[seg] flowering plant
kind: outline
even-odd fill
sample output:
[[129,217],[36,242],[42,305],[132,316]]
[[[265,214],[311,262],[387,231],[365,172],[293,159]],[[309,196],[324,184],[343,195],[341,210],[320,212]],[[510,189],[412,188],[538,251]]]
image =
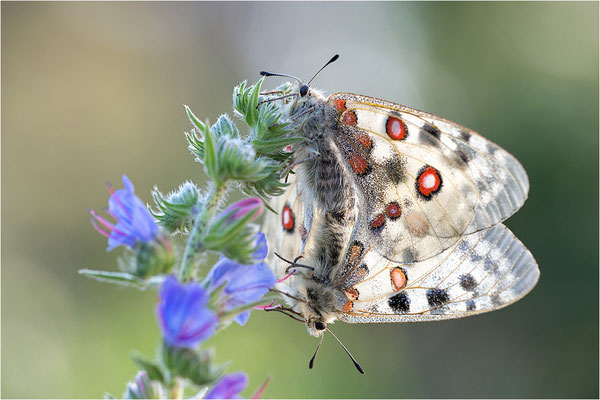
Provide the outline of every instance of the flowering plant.
[[[185,182],[174,192],[164,196],[156,187],[152,192],[154,208],[146,207],[134,192],[134,186],[126,175],[121,176],[124,188],[115,190],[109,183],[110,198],[106,218],[91,209],[92,223],[97,231],[108,238],[108,251],[124,246],[124,253],[118,260],[119,272],[84,269],[79,272],[97,280],[142,289],[158,290],[156,317],[163,340],[157,355],[154,359],[137,353],[131,357],[140,370],[123,394],[123,398],[184,398],[187,392],[197,398],[237,398],[249,381],[243,371],[224,375],[225,368],[214,363],[214,350],[202,348],[202,343],[234,321],[243,326],[248,320],[252,309],[273,299],[267,295],[276,282],[275,276],[263,261],[267,255],[266,237],[253,222],[262,214],[265,200],[282,193],[285,184],[280,182],[279,176],[292,154],[282,149],[301,139],[289,137],[289,129],[272,103],[259,104],[261,81],[248,87],[245,82],[234,89],[234,111],[249,125],[249,133],[243,137],[229,116],[221,115],[213,126],[199,120],[186,105],[185,110],[194,128],[185,134],[191,151],[197,161],[203,164],[209,179],[206,188],[201,189],[191,182]],[[240,186],[249,197],[225,207],[224,197],[234,186]],[[210,268],[204,264],[202,254],[208,251],[221,254],[219,260]],[[175,236],[178,232],[188,239],[180,244]],[[267,382],[258,389],[254,397],[260,397]]]

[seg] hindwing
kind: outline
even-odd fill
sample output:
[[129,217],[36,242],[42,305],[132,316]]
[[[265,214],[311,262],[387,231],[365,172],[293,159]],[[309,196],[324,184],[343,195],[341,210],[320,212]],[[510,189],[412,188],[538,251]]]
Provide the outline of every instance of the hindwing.
[[463,236],[458,242],[441,253],[424,261],[410,264],[400,264],[389,261],[375,251],[367,251],[360,257],[360,261],[349,270],[342,285],[349,302],[339,317],[343,321],[352,323],[407,322],[457,318],[489,311],[509,305],[527,294],[535,285],[539,277],[539,270],[533,256],[515,236],[501,223],[494,227]]

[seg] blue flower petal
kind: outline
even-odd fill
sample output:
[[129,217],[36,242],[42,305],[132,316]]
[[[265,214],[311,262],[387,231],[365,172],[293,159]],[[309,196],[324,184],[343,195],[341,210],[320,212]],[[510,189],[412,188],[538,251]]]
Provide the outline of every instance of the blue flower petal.
[[268,253],[268,249],[265,235],[261,232],[259,232],[257,236],[258,236],[257,241],[257,245],[258,249],[253,253],[253,257],[257,262],[265,259]]
[[121,245],[133,248],[136,241],[147,243],[153,240],[159,233],[159,228],[151,214],[143,203],[134,193],[134,186],[125,174],[122,178],[125,189],[119,189],[114,192],[109,199],[109,212],[117,221],[114,228],[111,233],[108,242],[108,252]]
[[208,338],[214,333],[218,323],[218,318],[207,306],[209,297],[203,287],[196,283],[192,283],[185,285],[179,283],[175,277],[169,276],[163,283],[159,294],[160,300],[156,308],[157,317],[165,340],[170,346],[192,348]]
[[234,321],[238,323],[240,326],[244,326],[247,322],[249,319],[250,315],[250,311],[244,311],[236,316],[234,319]]
[[222,377],[204,397],[204,399],[230,399],[239,398],[239,394],[244,390],[248,383],[248,378],[246,374],[242,372],[237,372],[235,373],[229,374]]
[[[219,260],[210,271],[206,278],[205,282],[209,282],[210,291],[224,284],[225,286],[222,295],[226,310],[228,310],[248,304],[259,300],[276,284],[277,280],[270,268],[264,263],[260,263],[249,265],[239,264],[223,256]],[[257,243],[260,249],[255,252],[256,259],[265,259],[267,250],[265,234],[260,233],[257,238]],[[245,324],[249,317],[249,311],[245,311],[233,319],[241,325]]]

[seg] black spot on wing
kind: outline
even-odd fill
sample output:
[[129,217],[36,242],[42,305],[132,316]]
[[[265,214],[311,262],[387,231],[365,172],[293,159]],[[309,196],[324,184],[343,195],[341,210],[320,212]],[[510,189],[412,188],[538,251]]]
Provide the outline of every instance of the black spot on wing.
[[458,149],[457,148],[456,153],[461,160],[465,163],[468,163],[470,160],[471,159],[467,153],[460,149]]
[[407,247],[402,253],[401,256],[401,260],[404,262],[408,263],[415,262],[417,259],[417,254],[415,250],[411,247]]
[[408,296],[405,292],[401,292],[393,296],[388,299],[388,304],[393,311],[397,313],[407,313],[410,309],[410,300]]
[[382,165],[387,177],[393,184],[397,185],[405,180],[406,176],[405,171],[405,162],[398,154],[394,153],[394,154],[384,161]]
[[502,305],[502,301],[500,297],[497,295],[493,295],[490,299],[491,302],[494,307],[498,307],[498,306]]
[[468,300],[466,303],[466,307],[467,311],[474,311],[476,309],[476,305],[474,301],[472,300]]
[[434,288],[427,290],[426,294],[427,300],[429,305],[433,307],[440,307],[449,302],[449,298],[448,294],[446,290]]
[[460,281],[460,285],[464,290],[469,291],[473,290],[477,285],[477,283],[471,274],[464,274],[459,277]]
[[466,142],[468,142],[470,139],[472,135],[471,133],[465,130],[460,130],[459,134],[461,139]]
[[435,139],[440,140],[441,135],[441,131],[436,127],[428,123],[425,123],[422,127],[422,129],[428,133],[435,138]]

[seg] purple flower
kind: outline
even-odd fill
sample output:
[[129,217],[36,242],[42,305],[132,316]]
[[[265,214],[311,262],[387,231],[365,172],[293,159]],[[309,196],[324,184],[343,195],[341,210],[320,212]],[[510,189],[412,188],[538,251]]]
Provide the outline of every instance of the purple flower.
[[229,374],[222,377],[204,397],[204,399],[240,399],[239,393],[244,390],[248,383],[248,378],[246,374],[242,372],[237,372],[235,373]]
[[256,220],[261,214],[263,210],[263,205],[261,200],[257,198],[246,198],[231,205],[222,212],[221,215],[226,215],[231,212],[236,211],[227,219],[227,223],[244,217],[248,214],[252,212],[253,214],[249,222]]
[[[257,262],[263,260],[266,256],[268,251],[264,234],[258,233],[257,245],[258,249],[254,252],[253,256],[257,263],[248,265],[239,264],[223,256],[219,260],[213,267],[206,278],[206,281],[210,282],[209,288],[212,290],[226,283],[222,295],[226,310],[242,306],[257,301],[274,286],[277,280],[269,267],[263,262]],[[236,316],[234,320],[241,325],[245,325],[250,316],[250,311],[244,311]]]
[[92,222],[97,231],[108,238],[108,252],[117,247],[123,245],[133,249],[134,245],[138,241],[145,243],[149,243],[160,234],[159,228],[149,211],[139,198],[134,193],[134,186],[124,173],[122,179],[125,189],[119,189],[115,191],[109,186],[111,193],[109,200],[109,204],[108,213],[116,220],[116,224],[111,223],[93,211],[89,210],[93,217]]
[[159,296],[159,302],[156,308],[157,318],[165,341],[171,346],[193,348],[213,334],[218,324],[218,318],[207,306],[209,297],[206,291],[198,284],[194,282],[185,285],[180,283],[175,277],[170,276],[163,282]]

